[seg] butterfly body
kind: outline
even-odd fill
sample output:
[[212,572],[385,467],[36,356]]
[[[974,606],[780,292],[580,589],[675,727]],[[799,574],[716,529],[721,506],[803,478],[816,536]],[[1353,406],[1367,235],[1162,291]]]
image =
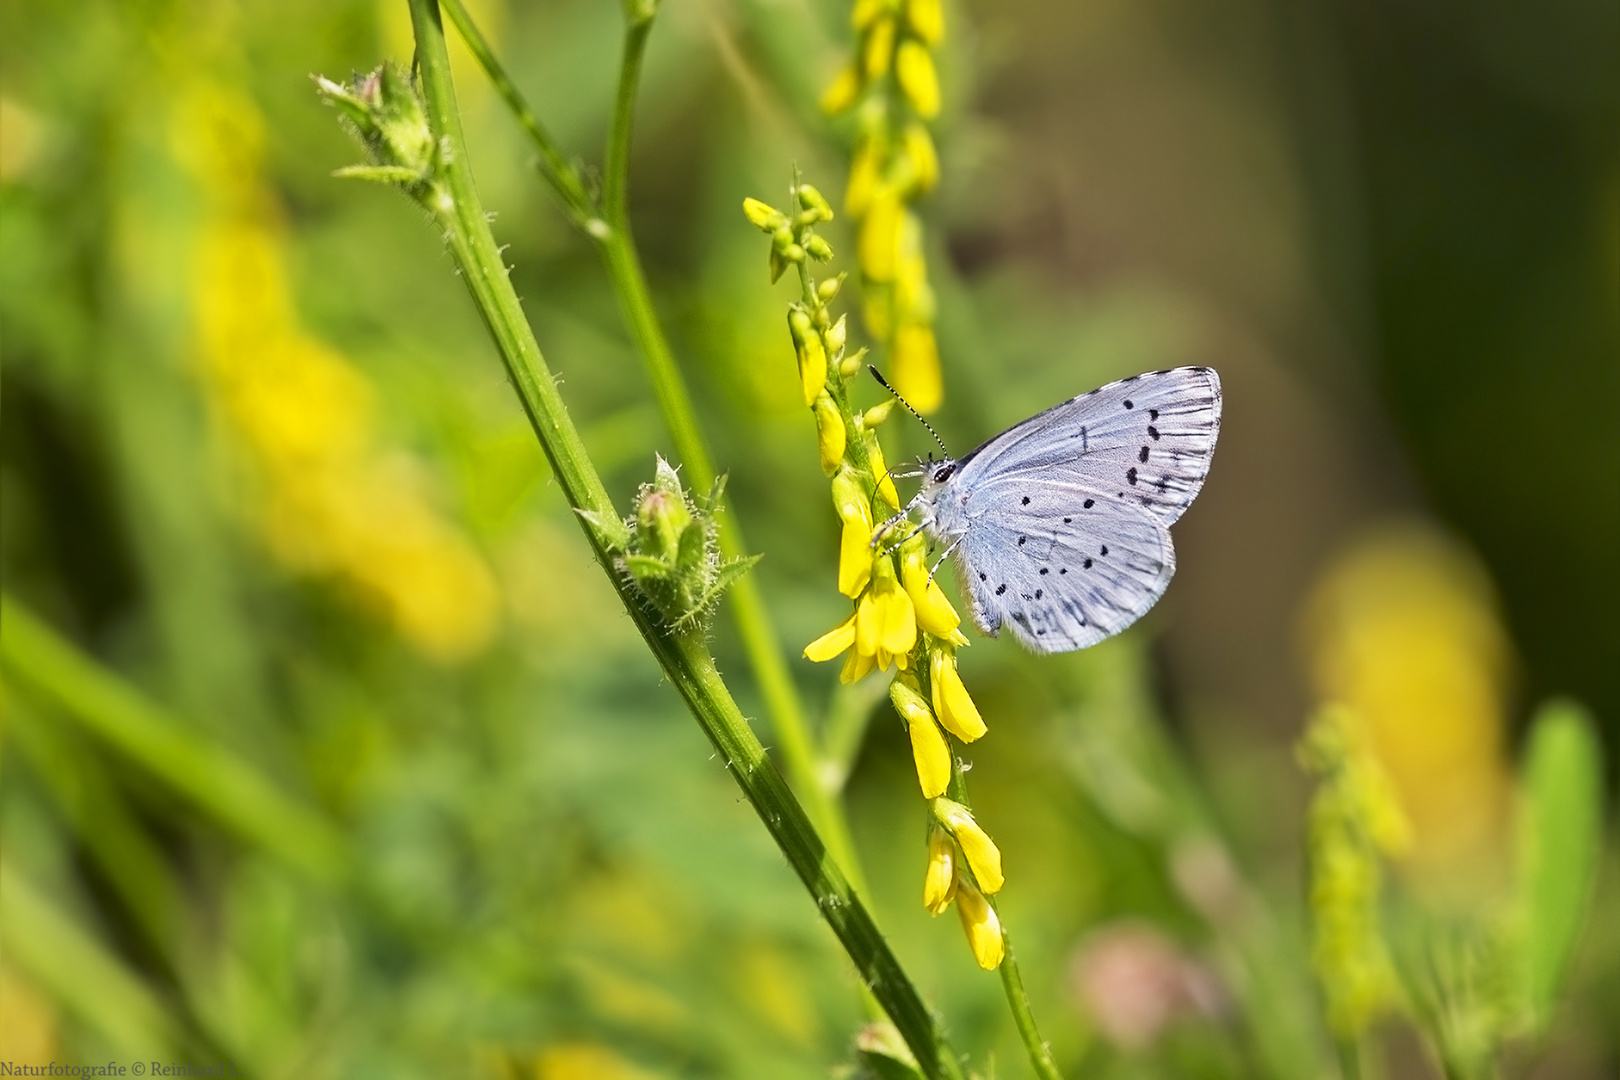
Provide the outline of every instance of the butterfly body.
[[977,626],[994,637],[1005,624],[1033,652],[1052,653],[1084,648],[1124,629],[1143,615],[1164,592],[1176,567],[1169,529],[1202,488],[1220,429],[1221,383],[1212,368],[1188,367],[1134,376],[1068,400],[1001,433],[961,458],[930,465],[912,506],[919,510],[921,526],[935,542],[949,547]]

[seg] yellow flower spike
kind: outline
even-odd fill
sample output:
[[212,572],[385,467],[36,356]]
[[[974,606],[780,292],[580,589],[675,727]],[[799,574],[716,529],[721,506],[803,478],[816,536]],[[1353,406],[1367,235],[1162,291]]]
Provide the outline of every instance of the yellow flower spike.
[[900,508],[900,499],[889,474],[881,448],[874,435],[868,434],[867,438],[873,476],[877,492],[883,500],[896,510]]
[[943,9],[941,0],[908,0],[906,7],[906,20],[913,33],[920,39],[931,46],[944,38],[944,22]]
[[892,282],[896,273],[899,234],[902,223],[903,208],[898,193],[885,185],[873,191],[861,221],[857,242],[858,261],[867,278],[880,282]]
[[855,217],[862,216],[882,183],[884,151],[878,139],[868,138],[861,142],[854,152],[844,200],[846,212]]
[[896,710],[906,722],[919,781],[924,798],[933,799],[943,794],[948,786],[951,775],[951,754],[945,739],[926,701],[911,676],[900,676],[891,683],[890,696]]
[[894,45],[896,33],[896,24],[894,18],[885,16],[873,22],[867,31],[862,51],[863,69],[867,79],[877,79],[887,74],[894,55]]
[[880,283],[868,283],[863,305],[863,317],[872,336],[885,340],[889,335],[892,322],[892,304],[888,289]]
[[979,886],[987,894],[996,894],[1004,883],[1001,854],[998,848],[978,824],[966,807],[947,799],[937,799],[933,809],[936,820],[951,832]]
[[856,614],[852,613],[843,623],[806,646],[803,652],[804,657],[815,662],[822,662],[833,659],[851,647],[855,641]]
[[924,880],[923,901],[925,909],[932,915],[940,915],[955,896],[956,886],[955,864],[957,851],[955,843],[945,830],[935,826],[930,828],[928,838],[928,862]]
[[876,668],[875,658],[855,650],[849,653],[844,666],[840,674],[840,682],[847,685],[855,682],[864,677]]
[[940,90],[938,78],[931,56],[925,46],[916,40],[906,40],[900,46],[895,55],[896,76],[903,92],[918,114],[926,120],[937,116],[940,108]]
[[983,895],[966,880],[958,880],[955,899],[965,934],[976,961],[983,970],[995,970],[1002,962],[1005,952],[1005,944],[997,915]]
[[896,391],[922,413],[930,413],[937,409],[943,402],[943,385],[936,340],[932,328],[926,324],[909,322],[901,325],[895,335],[891,371]]
[[954,653],[945,649],[936,649],[930,655],[930,678],[933,705],[940,722],[954,735],[966,742],[972,742],[984,735],[987,728],[958,674]]
[[911,181],[918,195],[931,190],[937,183],[939,172],[938,156],[932,139],[926,128],[921,123],[911,123],[902,134],[902,150],[911,167]]
[[828,394],[823,391],[812,406],[817,426],[820,463],[824,474],[831,476],[838,472],[846,449],[846,433],[844,423],[837,407]]
[[937,582],[930,579],[925,540],[920,534],[905,542],[901,550],[901,580],[915,607],[918,626],[933,636],[955,642],[960,638],[963,644],[966,640],[959,631],[960,618],[944,594]]

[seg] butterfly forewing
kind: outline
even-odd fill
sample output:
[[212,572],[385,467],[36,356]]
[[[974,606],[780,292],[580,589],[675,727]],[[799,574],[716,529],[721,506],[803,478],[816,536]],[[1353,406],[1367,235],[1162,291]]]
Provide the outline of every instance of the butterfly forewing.
[[1143,509],[1114,501],[1093,501],[1091,510],[1081,510],[1087,496],[1071,485],[1032,480],[1030,502],[1004,514],[974,522],[957,549],[958,571],[972,600],[973,617],[982,631],[994,635],[1005,624],[1031,650],[1047,654],[1086,647],[1124,629],[1146,612],[1163,593],[1174,571],[1174,555],[1167,529]]
[[1095,495],[1143,506],[1167,527],[1176,521],[1204,484],[1219,432],[1222,400],[1218,375],[1210,368],[1186,367],[1132,376],[1064,402],[996,436],[962,459],[956,482],[976,494],[1001,496],[1000,484],[1032,478],[1060,479],[1082,486]]

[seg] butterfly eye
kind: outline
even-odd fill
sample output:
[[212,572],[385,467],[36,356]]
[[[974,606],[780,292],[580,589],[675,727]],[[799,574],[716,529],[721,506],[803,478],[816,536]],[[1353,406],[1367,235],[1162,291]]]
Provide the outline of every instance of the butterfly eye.
[[955,467],[955,463],[945,463],[935,470],[932,479],[934,483],[941,483],[948,479],[952,474]]

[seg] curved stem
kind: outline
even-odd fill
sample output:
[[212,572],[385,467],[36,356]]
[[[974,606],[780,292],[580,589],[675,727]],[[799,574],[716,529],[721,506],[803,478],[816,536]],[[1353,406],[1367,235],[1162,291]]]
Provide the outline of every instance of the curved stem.
[[[958,1061],[916,990],[779,772],[775,769],[720,678],[700,634],[675,635],[644,607],[627,577],[617,572],[603,536],[582,519],[581,527],[625,607],[664,672],[698,722],[779,847],[814,898],[820,912],[929,1077],[960,1080]],[[434,185],[425,202],[442,228],[471,294],[492,335],[530,421],[568,502],[576,509],[609,521],[619,517],[583,446],[513,290],[475,188],[466,155],[436,0],[410,0],[423,92],[432,128],[443,146],[442,187]]]
[[[575,223],[596,241],[625,319],[645,365],[656,398],[690,486],[700,493],[711,488],[716,473],[688,390],[656,312],[630,228],[628,209],[628,171],[634,109],[654,12],[643,6],[629,12],[614,110],[604,161],[604,188],[600,214],[584,193],[583,187],[459,0],[443,0],[455,25],[505,103],[537,149],[542,175],[558,194]],[[864,878],[842,807],[823,779],[808,722],[765,601],[752,576],[738,580],[727,593],[739,636],[763,698],[785,769],[836,859],[863,892]],[[719,519],[721,551],[728,560],[745,556],[749,550],[736,516],[724,505]]]

